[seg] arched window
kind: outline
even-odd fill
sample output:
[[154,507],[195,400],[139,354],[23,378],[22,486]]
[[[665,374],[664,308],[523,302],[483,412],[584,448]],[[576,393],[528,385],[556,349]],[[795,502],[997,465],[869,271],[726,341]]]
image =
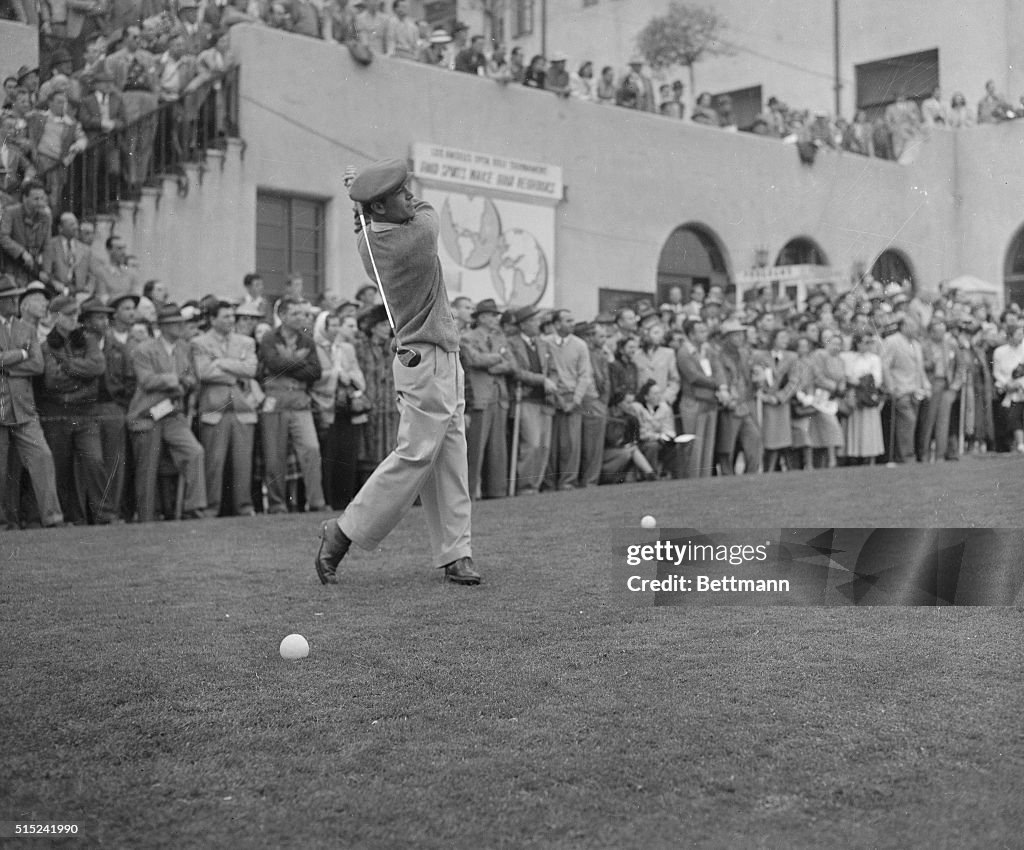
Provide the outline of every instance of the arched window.
[[911,265],[905,255],[894,249],[888,249],[880,254],[876,259],[871,269],[871,275],[877,280],[884,284],[894,282],[902,285],[905,279],[910,281],[912,291],[916,292],[916,283]]
[[828,259],[818,244],[811,239],[804,237],[798,237],[787,242],[776,258],[774,266],[805,265],[828,266]]
[[1005,304],[1016,303],[1024,306],[1024,227],[1018,230],[1010,244],[1005,258],[1004,271]]
[[688,224],[676,228],[669,237],[662,249],[658,265],[657,280],[658,298],[662,301],[666,300],[668,290],[673,286],[680,286],[683,291],[684,299],[689,297],[690,289],[697,284],[705,289],[716,283],[724,288],[729,284],[727,267],[720,241],[710,230],[699,225]]

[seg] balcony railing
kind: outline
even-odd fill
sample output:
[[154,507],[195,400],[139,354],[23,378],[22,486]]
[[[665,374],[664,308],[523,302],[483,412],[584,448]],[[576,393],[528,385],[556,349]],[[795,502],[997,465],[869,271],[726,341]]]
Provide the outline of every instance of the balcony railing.
[[239,69],[236,65],[219,78],[207,80],[175,101],[165,101],[130,123],[93,139],[85,150],[65,168],[60,211],[71,211],[81,219],[116,211],[121,201],[138,200],[142,186],[157,184],[165,175],[183,174],[184,163],[203,161],[207,149],[225,146],[226,139],[238,135]]

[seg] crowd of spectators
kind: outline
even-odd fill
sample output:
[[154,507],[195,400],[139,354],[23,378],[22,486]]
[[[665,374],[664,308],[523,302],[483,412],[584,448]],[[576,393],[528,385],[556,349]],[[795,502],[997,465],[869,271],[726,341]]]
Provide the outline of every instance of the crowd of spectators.
[[137,197],[141,185],[154,174],[151,168],[154,151],[163,151],[164,162],[179,161],[195,147],[199,120],[207,124],[206,137],[229,134],[223,81],[235,65],[226,27],[213,27],[206,18],[225,7],[211,5],[201,11],[196,0],[178,0],[172,9],[151,9],[144,3],[86,4],[97,12],[82,12],[77,4],[45,1],[36,10],[41,33],[40,67],[23,66],[5,80],[0,119],[0,206],[18,202],[20,188],[35,178],[44,183],[53,210],[67,204],[66,188],[70,166],[90,147],[110,139],[88,162],[90,193],[105,198]]
[[[1014,304],[1000,315],[946,288],[934,299],[911,295],[907,285],[877,283],[869,277],[847,292],[815,291],[802,308],[764,287],[735,307],[718,286],[672,289],[659,308],[645,300],[579,323],[569,310],[502,309],[491,299],[455,298],[451,308],[461,328],[471,494],[491,498],[623,482],[870,464],[958,460],[963,451],[1024,453],[1024,317]],[[258,275],[248,274],[235,298],[212,295],[179,306],[159,280],[141,283],[118,235],[109,237],[102,253],[89,245],[96,229],[66,213],[44,249],[43,278],[22,283],[7,274],[0,281],[0,528],[342,509],[397,440],[398,415],[392,376],[393,343],[388,318],[373,285],[364,285],[350,301],[331,293],[312,306],[300,275],[290,274],[283,296],[271,302]],[[32,183],[16,218],[46,210],[45,187]]]
[[[957,91],[946,105],[938,87],[926,98],[911,99],[905,91],[872,118],[862,109],[852,119],[792,108],[773,96],[753,120],[740,127],[730,94],[697,93],[689,112],[682,80],[654,84],[642,57],[634,56],[622,70],[585,60],[570,68],[566,53],[525,57],[521,47],[499,45],[460,22],[440,27],[409,17],[408,0],[357,0],[121,0],[115,3],[56,0],[6,0],[5,15],[40,27],[42,70],[24,67],[4,81],[4,112],[16,119],[13,136],[20,151],[45,180],[52,195],[60,194],[65,166],[97,135],[132,125],[116,152],[94,165],[101,180],[116,180],[131,198],[146,177],[155,139],[178,151],[189,150],[201,91],[203,98],[236,63],[230,51],[229,28],[243,21],[347,45],[360,60],[369,64],[375,55],[389,56],[554,93],[559,96],[658,114],[733,131],[741,130],[794,143],[803,162],[811,163],[821,150],[838,150],[897,161],[912,157],[916,143],[935,131],[1013,120],[1024,115],[1024,97],[1015,105],[998,93],[992,80],[975,108]],[[163,113],[162,125],[138,120],[166,102],[176,105]],[[216,108],[215,131],[226,132],[223,102]],[[98,103],[82,110],[96,90],[101,92]]]
[[463,358],[467,374],[471,484],[476,497],[580,488],[605,483],[873,464],[959,460],[962,452],[1024,451],[1024,318],[1016,305],[995,317],[986,301],[974,301],[944,287],[935,299],[912,295],[909,284],[880,284],[868,276],[850,291],[838,295],[828,286],[812,294],[803,310],[765,286],[736,308],[720,287],[694,287],[687,302],[678,286],[658,308],[646,300],[579,323],[568,310],[542,311],[530,307],[500,314],[494,302],[456,299],[452,310],[463,325]]

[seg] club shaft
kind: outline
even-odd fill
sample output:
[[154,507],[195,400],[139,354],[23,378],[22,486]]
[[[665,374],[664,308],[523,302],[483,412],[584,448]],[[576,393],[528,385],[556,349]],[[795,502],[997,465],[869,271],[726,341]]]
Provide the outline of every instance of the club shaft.
[[361,208],[359,214],[360,223],[362,228],[363,237],[366,241],[368,254],[374,274],[377,287],[387,316],[388,322],[393,332],[397,334],[395,322],[385,294],[380,275],[370,246],[369,231]]

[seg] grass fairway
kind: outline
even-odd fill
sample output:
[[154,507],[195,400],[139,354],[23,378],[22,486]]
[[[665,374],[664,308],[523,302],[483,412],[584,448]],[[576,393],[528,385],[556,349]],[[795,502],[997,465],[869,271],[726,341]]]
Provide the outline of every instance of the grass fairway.
[[[0,535],[3,657],[1,820],[31,818],[80,823],[80,837],[53,844],[66,847],[809,848],[838,847],[1017,848],[1024,833],[1024,618],[1020,609],[625,608],[608,590],[611,531],[652,513],[664,527],[853,526],[1021,526],[1024,462],[1003,458],[891,470],[878,468],[615,487],[478,504],[475,514],[475,553],[486,583],[476,588],[445,586],[423,558],[424,523],[415,510],[378,553],[357,553],[343,564],[340,586],[322,589],[311,566],[317,515]],[[277,643],[290,631],[306,635],[312,654],[300,663],[281,660]],[[48,840],[34,837],[10,845],[45,848]]]

